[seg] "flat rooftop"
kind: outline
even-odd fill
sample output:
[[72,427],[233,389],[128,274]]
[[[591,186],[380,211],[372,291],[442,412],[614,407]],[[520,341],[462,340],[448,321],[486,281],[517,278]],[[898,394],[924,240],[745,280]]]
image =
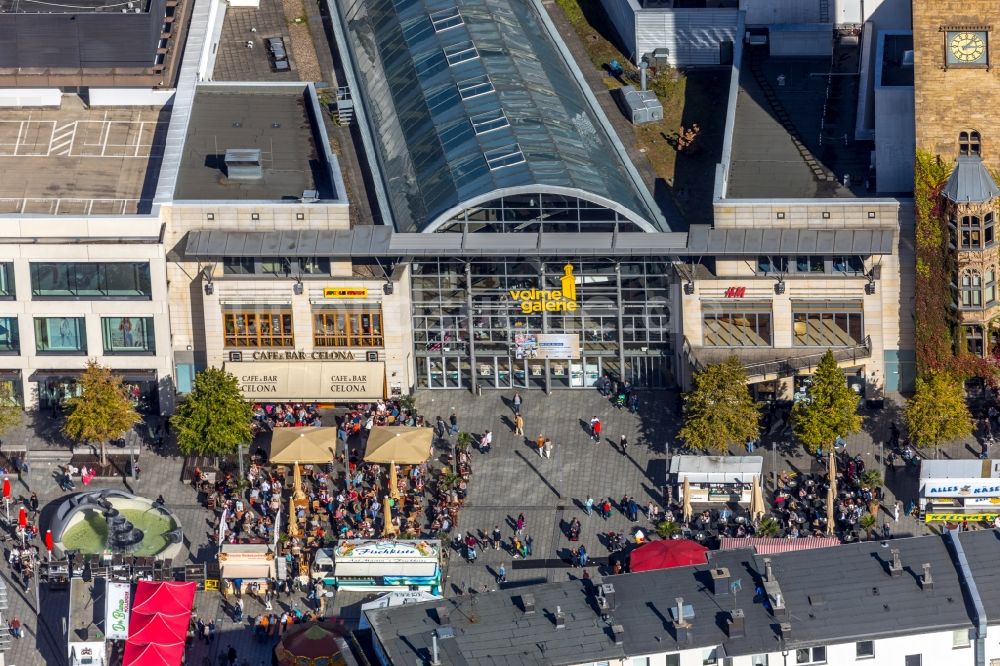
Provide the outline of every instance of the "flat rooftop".
[[15,14],[37,14],[70,13],[76,14],[98,12],[121,14],[123,9],[127,9],[130,13],[137,9],[141,12],[149,12],[150,0],[126,0],[119,2],[112,0],[75,0],[71,3],[61,4],[52,3],[45,0],[0,0],[0,13]]
[[[305,87],[199,87],[195,97],[175,192],[174,200],[298,200],[306,190],[318,190],[320,199],[334,199],[334,191],[328,175],[326,160],[317,149],[318,130],[308,106]],[[234,149],[256,149],[261,151],[262,178],[248,180],[227,178],[224,162],[225,151]]]
[[169,113],[164,108],[144,107],[140,108],[86,109],[78,98],[65,95],[60,109],[0,109],[0,214],[26,213],[80,215],[133,214],[146,212],[155,190],[155,181],[159,171]]
[[[748,47],[744,51],[740,76],[732,144],[732,154],[726,198],[845,198],[868,196],[869,158],[874,143],[854,141],[854,133],[858,88],[858,76],[827,76],[831,69],[831,59],[824,57],[773,58],[767,55],[767,47]],[[834,72],[854,72],[857,68],[857,48],[834,51]],[[843,186],[845,174],[850,176],[850,187]]]

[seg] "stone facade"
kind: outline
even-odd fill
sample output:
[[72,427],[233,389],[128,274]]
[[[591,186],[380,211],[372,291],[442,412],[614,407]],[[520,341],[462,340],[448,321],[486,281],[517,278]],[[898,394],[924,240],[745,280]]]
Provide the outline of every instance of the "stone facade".
[[[976,130],[982,134],[982,156],[987,165],[994,169],[1000,166],[1000,118],[991,102],[1000,91],[1000,4],[994,0],[914,0],[912,8],[915,61],[915,107],[917,148],[932,153],[949,162],[958,155],[958,135],[961,130]],[[967,26],[990,26],[988,58],[991,67],[946,67],[944,28]]]

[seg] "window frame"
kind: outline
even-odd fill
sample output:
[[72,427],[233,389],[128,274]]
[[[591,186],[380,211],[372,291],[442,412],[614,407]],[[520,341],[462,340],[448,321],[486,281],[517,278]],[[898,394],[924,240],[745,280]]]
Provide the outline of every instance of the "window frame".
[[[88,344],[85,317],[43,316],[35,316],[33,320],[33,328],[35,335],[35,355],[63,355],[86,356],[88,352]],[[41,324],[49,320],[58,320],[73,321],[76,329],[73,333],[78,338],[80,345],[74,348],[51,348],[51,343],[44,350],[41,345],[43,339],[48,340],[52,328],[46,325],[44,335]]]
[[[859,660],[874,659],[875,653],[874,641],[859,641],[855,642],[856,652],[855,660]],[[868,650],[863,652],[862,650],[862,646],[868,646]]]
[[[970,630],[967,628],[963,628],[959,629],[952,630],[952,650],[971,648],[972,640],[970,634]],[[958,642],[964,639],[964,643]]]
[[[152,356],[156,354],[155,325],[154,316],[139,316],[124,315],[120,316],[102,316],[100,320],[101,326],[102,350],[105,356]],[[131,333],[133,341],[139,339],[133,331],[139,327],[146,345],[140,347],[135,345],[129,346],[124,344]],[[117,347],[113,344],[116,328],[122,335],[123,344]],[[130,327],[128,331],[122,328],[124,321],[129,321]]]
[[[223,310],[223,343],[225,349],[261,349],[294,348],[295,338],[294,321],[291,304],[280,306],[258,307],[249,306],[235,307]],[[276,334],[272,331],[274,322],[266,320],[277,316],[282,330]],[[268,333],[264,333],[263,323],[267,323]],[[252,326],[255,332],[249,332]]]
[[[152,274],[149,261],[131,262],[74,262],[41,261],[29,263],[32,300],[75,300],[79,301],[102,300],[152,300]],[[122,276],[129,274],[132,282],[131,293],[113,288],[119,283]],[[42,271],[53,271],[49,277],[51,285],[47,287]],[[51,280],[54,275],[58,280]]]
[[7,356],[16,356],[21,354],[21,342],[19,326],[19,317],[15,314],[4,314],[0,316],[0,323],[5,321],[9,322],[12,321],[13,325],[8,325],[7,329],[9,333],[10,342],[9,347],[4,344],[0,344],[0,355]]
[[16,282],[13,262],[0,262],[0,300],[16,300]]
[[[826,646],[813,646],[815,647],[801,648],[796,649],[795,662],[795,666],[810,666],[816,664],[827,664],[827,651]],[[802,651],[808,654],[805,661],[800,660]],[[821,651],[821,657],[817,657],[817,651]]]
[[[371,304],[367,305],[318,308],[312,309],[313,345],[317,348],[384,348],[384,339],[385,335],[383,314],[381,304]],[[369,318],[367,334],[363,323],[365,317]],[[320,328],[326,329],[332,325],[334,333],[328,333]],[[343,320],[343,329],[339,328],[341,316]]]

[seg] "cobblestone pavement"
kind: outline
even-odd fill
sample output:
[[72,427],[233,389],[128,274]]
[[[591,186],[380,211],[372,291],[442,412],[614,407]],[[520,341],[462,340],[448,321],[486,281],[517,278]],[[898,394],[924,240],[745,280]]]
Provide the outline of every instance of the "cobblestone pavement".
[[[634,525],[616,510],[609,521],[585,514],[580,503],[587,498],[634,496],[643,507],[648,499],[659,500],[678,425],[676,393],[643,393],[639,416],[616,409],[594,391],[562,391],[547,395],[524,391],[525,437],[514,436],[510,402],[513,392],[486,392],[478,398],[464,391],[421,391],[417,395],[419,411],[431,419],[457,411],[461,429],[479,435],[487,428],[494,432],[494,449],[487,455],[473,452],[473,473],[466,505],[460,514],[459,529],[488,532],[499,524],[506,539],[513,533],[512,521],[523,511],[527,525],[524,533],[532,539],[532,553],[526,561],[513,562],[506,551],[481,550],[477,563],[469,565],[453,550],[446,568],[446,595],[472,589],[494,588],[496,567],[506,565],[508,585],[560,580],[582,573],[562,562],[572,545],[562,530],[575,515],[583,524],[580,543],[600,562],[608,555],[600,536],[607,532],[650,527],[643,515]],[[142,475],[138,481],[116,479],[94,480],[91,487],[123,487],[150,498],[162,494],[183,525],[191,562],[208,562],[215,554],[207,536],[215,518],[199,504],[194,490],[180,481],[182,458],[175,453],[159,455],[144,447],[141,454]],[[10,588],[10,608],[4,619],[16,614],[25,624],[25,638],[12,641],[5,663],[20,666],[65,663],[68,593],[42,590],[42,616],[36,621],[35,589],[24,590],[12,580],[9,568],[0,563],[0,573]],[[276,636],[259,643],[245,626],[231,622],[221,596],[215,592],[198,592],[195,611],[201,618],[216,619],[220,634],[213,644],[197,642],[188,649],[187,664],[218,664],[218,656],[232,644],[239,652],[241,664],[268,664]],[[783,469],[809,471],[813,463],[779,426],[753,454],[763,456],[765,477]],[[900,421],[893,401],[883,411],[866,413],[864,431],[848,438],[848,450],[865,456],[869,466],[879,464],[879,441],[886,438],[891,420]],[[893,524],[890,507],[897,496],[906,501],[916,498],[916,470],[889,474],[887,508],[880,518],[891,523],[895,535],[924,534],[928,528],[906,517]],[[54,465],[36,462],[22,482],[13,483],[14,496],[38,493],[44,509],[63,496],[53,477]],[[359,603],[372,595],[339,592],[330,610],[349,622],[357,618]],[[42,441],[49,431],[40,425],[5,438],[4,446],[23,446],[25,438],[33,451],[51,445]],[[942,448],[939,457],[973,457],[979,450],[972,439]],[[554,440],[553,458],[541,459],[531,443],[541,433]],[[602,440],[596,444],[588,436],[589,419],[596,414],[604,423]],[[279,600],[275,607],[310,607],[301,595]],[[256,600],[246,599],[247,617],[262,610]],[[631,442],[625,456],[616,448],[621,433]]]

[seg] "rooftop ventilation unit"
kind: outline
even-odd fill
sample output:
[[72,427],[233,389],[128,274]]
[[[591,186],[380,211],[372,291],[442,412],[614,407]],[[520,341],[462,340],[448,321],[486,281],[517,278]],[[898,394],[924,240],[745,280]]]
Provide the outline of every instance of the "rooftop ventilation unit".
[[227,149],[224,158],[227,177],[231,180],[254,180],[263,178],[261,150],[257,149]]
[[617,96],[618,103],[624,114],[630,119],[633,124],[641,124],[663,120],[663,109],[662,105],[654,92],[647,90],[636,90],[634,86],[628,85],[618,89]]

